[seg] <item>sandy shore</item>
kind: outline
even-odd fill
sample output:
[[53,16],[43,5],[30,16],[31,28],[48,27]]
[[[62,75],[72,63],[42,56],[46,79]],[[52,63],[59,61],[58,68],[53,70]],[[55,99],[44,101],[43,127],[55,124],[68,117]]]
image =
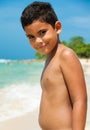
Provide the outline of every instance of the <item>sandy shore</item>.
[[88,104],[87,115],[86,128],[85,130],[90,130],[90,59],[80,59],[80,61],[82,65],[84,71],[86,82],[87,91],[88,99]]
[[0,130],[41,130],[38,123],[38,110],[34,110],[33,112],[30,112],[26,114],[19,117],[14,117],[16,118],[9,119],[5,121],[0,122]]
[[[17,117],[10,119],[0,122],[0,130],[41,130],[38,123],[38,109],[32,112],[26,113],[26,114],[19,117]],[[85,75],[87,87],[88,99],[88,107],[87,118],[86,129],[84,130],[90,130],[90,116],[89,118],[90,114],[90,58],[89,60],[83,59],[81,61],[80,59],[82,66],[83,64],[83,67]]]

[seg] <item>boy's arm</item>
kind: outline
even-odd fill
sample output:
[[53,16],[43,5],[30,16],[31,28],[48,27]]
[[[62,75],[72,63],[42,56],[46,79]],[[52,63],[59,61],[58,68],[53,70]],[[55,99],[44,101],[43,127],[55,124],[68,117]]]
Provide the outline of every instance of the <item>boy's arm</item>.
[[73,51],[71,50],[68,50],[64,51],[61,57],[61,66],[62,70],[67,86],[73,106],[72,117],[72,130],[84,130],[85,128],[86,117],[87,105],[87,97],[86,88],[83,72],[81,65],[77,57]]

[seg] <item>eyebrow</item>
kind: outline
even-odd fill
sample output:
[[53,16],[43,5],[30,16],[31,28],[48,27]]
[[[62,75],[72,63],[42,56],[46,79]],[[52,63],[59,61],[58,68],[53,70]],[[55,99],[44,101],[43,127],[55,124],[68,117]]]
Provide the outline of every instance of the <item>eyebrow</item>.
[[37,32],[39,33],[44,30],[45,31],[48,29],[42,29]]
[[32,36],[34,35],[31,34],[26,34],[27,37]]
[[[37,33],[39,34],[41,31],[46,30],[48,29],[40,29]],[[27,38],[29,36],[35,36],[32,34],[26,34]]]

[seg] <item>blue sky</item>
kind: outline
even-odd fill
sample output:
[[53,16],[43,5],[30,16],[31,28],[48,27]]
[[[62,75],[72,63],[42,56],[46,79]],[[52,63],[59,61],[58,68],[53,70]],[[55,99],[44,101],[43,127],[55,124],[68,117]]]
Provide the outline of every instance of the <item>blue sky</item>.
[[[33,2],[33,0],[4,0],[0,1],[0,59],[33,59],[34,57],[35,51],[30,47],[28,39],[25,37],[25,33],[22,28],[21,26],[20,19],[21,14],[23,10],[29,3]],[[62,40],[69,41],[70,38],[74,36],[82,36],[85,40],[85,42],[90,43],[90,0],[50,0],[45,0],[47,1],[51,3],[58,17],[62,24],[62,32],[60,36],[61,41]]]

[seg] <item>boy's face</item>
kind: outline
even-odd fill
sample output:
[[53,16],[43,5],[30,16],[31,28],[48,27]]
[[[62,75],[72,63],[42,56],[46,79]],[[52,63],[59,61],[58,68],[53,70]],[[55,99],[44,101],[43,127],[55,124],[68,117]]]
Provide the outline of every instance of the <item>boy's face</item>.
[[56,24],[54,29],[50,24],[44,22],[36,21],[34,22],[31,24],[27,26],[25,26],[25,31],[28,38],[32,47],[39,52],[45,55],[51,54],[50,53],[54,48],[57,43],[58,39],[58,35],[56,35],[60,33],[60,31],[58,31]]

